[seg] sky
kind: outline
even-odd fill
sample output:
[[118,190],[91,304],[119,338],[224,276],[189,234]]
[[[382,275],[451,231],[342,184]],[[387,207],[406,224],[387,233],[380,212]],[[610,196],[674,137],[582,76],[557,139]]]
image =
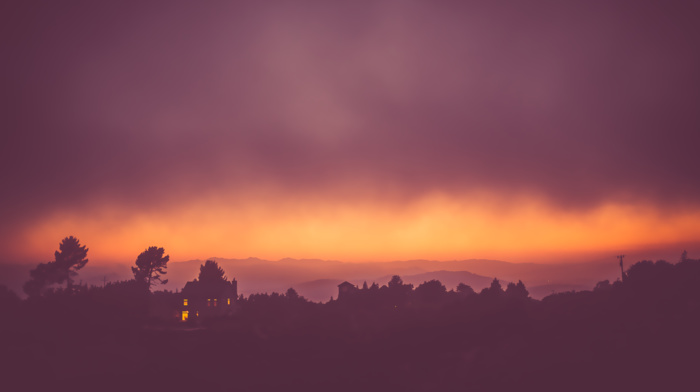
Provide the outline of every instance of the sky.
[[147,246],[162,246],[174,261],[208,257],[315,258],[349,261],[382,261],[420,258],[438,260],[485,258],[513,261],[566,260],[580,254],[615,254],[636,249],[700,242],[700,73],[698,2],[580,1],[399,1],[323,1],[207,2],[151,1],[5,1],[0,7],[1,82],[0,191],[0,263],[49,262],[63,237],[74,235],[90,248],[90,260],[132,262]]

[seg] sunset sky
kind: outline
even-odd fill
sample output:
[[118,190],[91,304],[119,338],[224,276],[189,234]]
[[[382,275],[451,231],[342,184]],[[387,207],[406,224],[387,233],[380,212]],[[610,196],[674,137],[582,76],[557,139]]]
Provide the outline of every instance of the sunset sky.
[[89,260],[130,262],[151,244],[164,247],[173,261],[212,257],[315,258],[349,261],[492,258],[516,262],[572,258],[579,253],[615,254],[641,248],[700,242],[700,1],[571,1],[343,1],[179,2],[164,1],[6,1],[0,6],[2,102],[0,149],[0,228],[1,264],[49,262],[61,239],[72,234],[89,247]]

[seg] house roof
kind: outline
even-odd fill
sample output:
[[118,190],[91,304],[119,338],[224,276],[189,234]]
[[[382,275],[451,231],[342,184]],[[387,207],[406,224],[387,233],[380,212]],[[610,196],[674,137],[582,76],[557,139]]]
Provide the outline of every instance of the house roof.
[[196,279],[193,281],[187,282],[182,290],[182,294],[186,297],[190,297],[195,298],[199,297],[204,298],[222,298],[235,296],[235,291],[232,283],[227,281],[201,282]]

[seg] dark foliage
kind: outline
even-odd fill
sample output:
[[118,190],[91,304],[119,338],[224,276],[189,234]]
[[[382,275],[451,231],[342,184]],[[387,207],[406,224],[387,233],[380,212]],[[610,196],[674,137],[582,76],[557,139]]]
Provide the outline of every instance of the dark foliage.
[[67,281],[69,286],[72,284],[72,277],[76,275],[78,270],[82,269],[88,263],[87,254],[88,250],[85,246],[81,246],[78,239],[72,236],[64,238],[59,246],[59,250],[55,252],[55,266],[61,275],[58,282]]
[[677,263],[639,262],[628,269],[625,282],[600,282],[593,291],[554,294],[540,301],[530,299],[522,282],[508,284],[505,292],[497,279],[477,296],[467,285],[460,285],[457,291],[447,291],[439,281],[425,282],[414,289],[395,276],[388,285],[353,286],[343,298],[323,304],[309,302],[291,289],[284,294],[258,294],[238,299],[236,314],[202,323],[155,322],[148,314],[148,303],[178,301],[178,294],[169,292],[150,293],[142,281],[119,282],[98,288],[82,288],[68,295],[64,289],[17,303],[12,295],[0,295],[16,305],[1,324],[5,355],[13,360],[3,369],[13,376],[3,379],[9,390],[41,390],[69,384],[72,390],[98,389],[102,390],[311,391],[386,391],[390,390],[413,391],[558,391],[565,390],[628,391],[695,390],[700,341],[700,261],[685,257]]
[[200,266],[200,270],[198,278],[199,282],[208,283],[223,281],[227,281],[224,270],[213,260],[207,260],[204,264]]
[[20,300],[16,293],[4,285],[0,285],[0,306],[4,308],[11,306],[16,306],[19,304]]
[[88,250],[85,246],[81,246],[78,239],[72,236],[63,239],[54,255],[54,261],[39,264],[36,268],[30,271],[30,280],[24,284],[23,289],[28,296],[33,297],[41,295],[52,285],[67,282],[67,289],[71,286],[73,281],[73,277],[77,275],[77,271],[83,268],[88,263],[87,254]]
[[446,288],[440,281],[436,280],[433,280],[422,283],[414,290],[414,295],[419,299],[425,301],[439,301],[443,299],[447,292]]
[[529,293],[526,288],[522,281],[518,281],[517,284],[511,282],[507,285],[507,289],[505,290],[505,294],[508,298],[517,300],[521,300],[529,298]]
[[456,290],[459,294],[460,293],[465,296],[475,295],[476,294],[472,287],[463,283],[461,283],[457,286]]

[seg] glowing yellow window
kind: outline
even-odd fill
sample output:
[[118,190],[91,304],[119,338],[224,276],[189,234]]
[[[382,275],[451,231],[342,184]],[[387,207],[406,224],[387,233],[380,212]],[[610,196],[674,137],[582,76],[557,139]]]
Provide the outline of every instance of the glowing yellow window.
[[187,321],[189,314],[189,312],[187,311],[182,311],[182,322]]
[[227,305],[230,305],[231,304],[231,300],[229,297],[227,300]]
[[183,306],[188,306],[188,299],[183,299]]

